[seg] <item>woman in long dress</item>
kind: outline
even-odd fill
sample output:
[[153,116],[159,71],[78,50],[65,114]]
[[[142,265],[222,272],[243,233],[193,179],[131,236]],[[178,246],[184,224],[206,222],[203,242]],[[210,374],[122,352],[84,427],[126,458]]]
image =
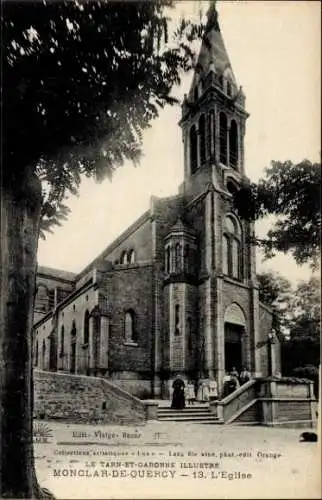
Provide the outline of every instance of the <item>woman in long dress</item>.
[[198,383],[197,394],[197,398],[196,398],[198,402],[202,402],[203,400],[203,385],[201,380],[200,379]]
[[209,389],[208,382],[205,380],[200,380],[199,382],[197,396],[197,401],[202,402],[208,402],[209,400]]
[[184,381],[180,378],[179,377],[174,380],[172,387],[173,387],[173,391],[171,408],[174,409],[181,409],[185,408],[185,397],[184,390],[185,386]]
[[203,391],[203,402],[209,402],[209,384],[207,380],[204,380],[202,385]]

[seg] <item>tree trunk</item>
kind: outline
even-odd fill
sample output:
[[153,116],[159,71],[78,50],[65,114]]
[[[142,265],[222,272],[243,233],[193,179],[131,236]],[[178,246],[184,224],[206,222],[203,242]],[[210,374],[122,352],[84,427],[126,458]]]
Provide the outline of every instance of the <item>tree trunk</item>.
[[41,498],[47,494],[38,487],[34,466],[32,422],[33,394],[32,363],[32,339],[31,339],[37,258],[37,250],[41,202],[41,186],[37,177],[33,174],[21,172],[19,179],[2,179],[1,189],[1,271],[0,328],[0,400],[1,404],[0,421],[0,498]]

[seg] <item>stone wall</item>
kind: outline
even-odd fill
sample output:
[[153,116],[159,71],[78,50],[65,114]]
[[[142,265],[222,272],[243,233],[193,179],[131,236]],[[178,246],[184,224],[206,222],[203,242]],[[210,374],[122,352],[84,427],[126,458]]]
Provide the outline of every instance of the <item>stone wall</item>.
[[121,424],[143,424],[147,416],[147,405],[128,393],[115,386],[102,378],[41,371],[34,370],[34,417],[49,420],[58,419],[68,421],[90,423]]
[[[33,320],[34,324],[41,320],[51,310],[66,296],[66,294],[71,293],[74,288],[74,279],[76,275],[72,273],[40,266],[37,268],[36,282],[38,291],[35,298],[34,314],[34,318]],[[49,291],[53,294],[52,299],[49,299]]]
[[[141,377],[150,380],[152,367],[151,363],[152,343],[151,337],[153,317],[153,268],[151,264],[142,265],[134,264],[125,269],[113,271],[110,277],[107,276],[108,284],[107,282],[106,292],[109,299],[111,311],[109,346],[109,369],[112,376],[113,373],[130,371],[139,373]],[[127,343],[125,337],[125,326],[124,321],[126,310],[132,310],[135,315],[135,329],[137,337],[135,343]]]
[[[70,301],[69,299],[65,305],[56,311],[56,319],[51,315],[41,323],[37,325],[34,331],[34,354],[37,350],[35,345],[38,340],[38,357],[34,359],[34,363],[38,368],[46,370],[50,369],[50,334],[55,330],[58,350],[57,355],[57,370],[69,371],[70,366],[71,332],[74,323],[76,330],[76,355],[77,359],[76,368],[76,373],[81,372],[82,368],[85,364],[85,359],[83,359],[85,352],[82,347],[84,340],[84,326],[85,310],[91,312],[98,303],[98,293],[92,283],[85,291],[74,294]],[[63,337],[64,343],[63,349],[61,343]],[[65,332],[62,336],[62,328]]]
[[109,260],[115,264],[119,263],[123,252],[129,252],[130,250],[134,250],[135,256],[135,262],[143,262],[151,259],[152,253],[152,238],[151,221],[146,212],[138,219],[108,247],[104,253],[104,260]]

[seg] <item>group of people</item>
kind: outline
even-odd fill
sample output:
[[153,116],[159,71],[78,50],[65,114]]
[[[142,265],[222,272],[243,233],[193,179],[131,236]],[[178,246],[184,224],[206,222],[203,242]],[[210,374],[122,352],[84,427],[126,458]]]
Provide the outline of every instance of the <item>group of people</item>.
[[208,402],[214,400],[218,398],[217,383],[214,379],[206,380],[201,380],[198,382],[191,380],[188,381],[187,386],[182,379],[178,377],[174,380],[173,385],[173,391],[171,408],[176,409],[183,409],[185,406],[186,400],[188,405],[193,405],[196,401],[201,402]]
[[[196,402],[209,402],[218,399],[218,395],[217,382],[213,379],[206,379],[197,381],[189,380],[186,387],[185,382],[178,376],[174,381],[172,386],[173,390],[171,408],[176,409],[183,409],[186,405],[186,400],[188,405],[192,405]],[[245,366],[243,367],[239,374],[234,366],[231,371],[226,374],[223,380],[223,388],[221,398],[226,397],[251,379],[250,373]]]
[[222,397],[226,397],[237,389],[242,385],[246,383],[251,379],[251,375],[247,368],[244,366],[239,374],[234,366],[231,371],[224,376],[223,383],[223,390]]

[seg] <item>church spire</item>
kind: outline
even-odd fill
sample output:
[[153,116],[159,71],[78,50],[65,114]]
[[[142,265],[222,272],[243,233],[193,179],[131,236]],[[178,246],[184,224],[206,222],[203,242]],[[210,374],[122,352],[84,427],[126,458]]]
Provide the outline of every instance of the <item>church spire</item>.
[[195,102],[197,93],[199,98],[206,89],[208,80],[214,81],[214,77],[219,87],[222,79],[228,79],[231,85],[237,90],[238,86],[232,68],[220,28],[219,24],[217,6],[217,0],[210,0],[207,15],[207,20],[204,37],[199,54],[196,66],[196,69],[187,99],[191,102]]
[[210,0],[209,3],[209,8],[207,14],[207,18],[206,33],[207,33],[213,29],[214,30],[220,32],[220,28],[218,20],[218,12],[216,6],[217,0]]

